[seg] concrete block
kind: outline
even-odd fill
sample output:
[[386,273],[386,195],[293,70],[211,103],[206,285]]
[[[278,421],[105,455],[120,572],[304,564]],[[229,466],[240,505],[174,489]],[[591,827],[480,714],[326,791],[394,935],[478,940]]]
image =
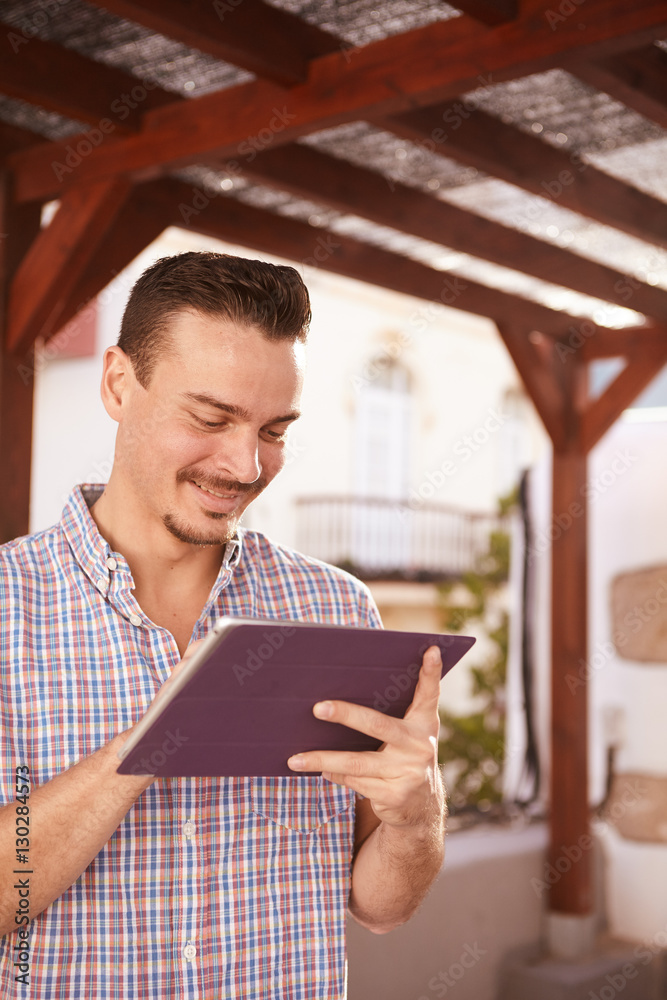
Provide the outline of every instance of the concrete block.
[[516,953],[508,958],[501,972],[498,1000],[617,1000],[663,1000],[665,995],[664,964],[662,956],[645,954],[623,942],[607,941],[598,944],[595,952],[587,958],[571,962],[554,959],[535,952]]

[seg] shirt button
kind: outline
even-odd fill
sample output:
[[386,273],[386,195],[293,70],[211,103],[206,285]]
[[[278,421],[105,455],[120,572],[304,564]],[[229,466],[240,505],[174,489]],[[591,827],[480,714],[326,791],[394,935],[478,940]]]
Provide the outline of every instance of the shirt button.
[[108,557],[106,561],[106,565],[110,571],[116,570],[118,565],[116,559],[112,557]]
[[139,626],[143,623],[141,617],[133,613],[129,617],[130,623],[135,626]]
[[195,825],[188,819],[183,826],[183,834],[188,838],[194,836],[195,832]]
[[196,948],[193,944],[189,943],[183,948],[183,954],[184,958],[188,961],[192,961],[196,955]]

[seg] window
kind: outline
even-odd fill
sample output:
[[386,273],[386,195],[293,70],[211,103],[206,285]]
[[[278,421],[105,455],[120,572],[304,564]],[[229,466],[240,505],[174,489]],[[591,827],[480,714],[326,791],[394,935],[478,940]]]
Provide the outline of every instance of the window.
[[355,424],[353,493],[358,500],[353,514],[351,540],[351,562],[368,573],[385,571],[390,568],[407,568],[410,560],[410,539],[411,527],[397,501],[406,500],[408,491],[412,410],[409,373],[396,362],[382,354],[364,370],[377,374],[362,385],[358,395]]
[[400,365],[382,354],[365,369],[378,375],[371,380],[366,380],[359,391],[355,424],[355,443],[354,494],[360,496],[391,500],[404,500],[407,496],[409,476],[410,442],[412,418],[412,404],[409,373]]

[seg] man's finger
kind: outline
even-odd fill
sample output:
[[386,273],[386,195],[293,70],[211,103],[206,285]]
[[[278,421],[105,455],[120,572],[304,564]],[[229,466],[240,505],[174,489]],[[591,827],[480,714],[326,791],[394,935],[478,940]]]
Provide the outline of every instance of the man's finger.
[[436,646],[431,646],[425,652],[419,674],[418,681],[412,701],[405,714],[405,718],[412,717],[417,713],[423,712],[430,717],[439,704],[442,661],[440,649]]
[[375,751],[352,752],[342,751],[320,751],[314,750],[294,755],[288,759],[287,764],[293,771],[311,771],[324,772],[352,778],[363,777],[392,777],[393,773],[387,775],[387,762],[382,755]]
[[331,700],[317,703],[313,708],[313,714],[319,719],[340,724],[386,743],[394,744],[399,746],[405,744],[407,738],[401,720],[388,715],[366,706],[344,701]]

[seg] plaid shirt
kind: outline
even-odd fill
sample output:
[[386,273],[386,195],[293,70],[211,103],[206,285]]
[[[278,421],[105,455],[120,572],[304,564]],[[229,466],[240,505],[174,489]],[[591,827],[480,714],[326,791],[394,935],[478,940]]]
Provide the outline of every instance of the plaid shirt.
[[[354,828],[354,794],[317,776],[284,778],[158,779],[141,794],[103,850],[65,893],[27,925],[27,941],[16,931],[0,939],[0,996],[105,1000],[243,998],[247,1000],[336,1000],[346,993],[345,924]],[[103,487],[77,487],[67,502],[61,521],[51,529],[0,547],[0,802],[14,803],[16,767],[27,764],[34,787],[43,784],[138,721],[180,657],[172,633],[151,623],[135,600],[129,565],[99,534],[88,508]],[[279,618],[354,625],[380,625],[366,588],[344,573],[276,545],[258,533],[241,529],[241,558],[233,569],[224,563],[192,637],[200,639],[221,615]],[[28,987],[17,981],[16,957],[28,953]]]

